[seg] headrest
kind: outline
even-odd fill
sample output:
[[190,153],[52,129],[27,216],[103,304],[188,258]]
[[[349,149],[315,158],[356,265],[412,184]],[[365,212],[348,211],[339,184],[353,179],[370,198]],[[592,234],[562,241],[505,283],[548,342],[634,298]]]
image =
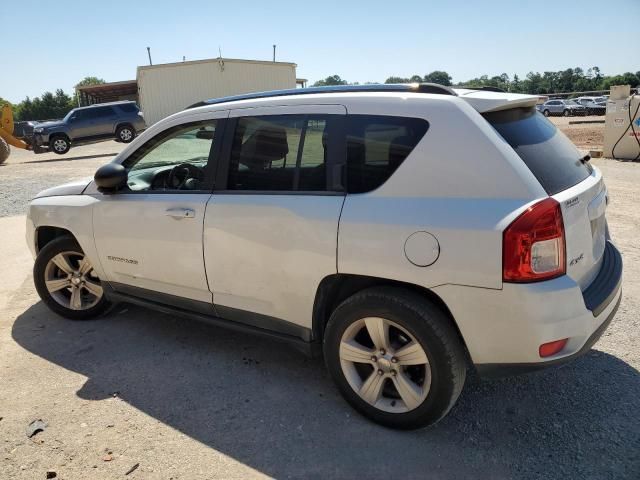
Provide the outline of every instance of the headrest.
[[252,169],[265,169],[271,162],[282,159],[289,153],[286,130],[282,126],[270,124],[260,127],[246,140],[242,146],[242,151],[240,161],[243,164]]

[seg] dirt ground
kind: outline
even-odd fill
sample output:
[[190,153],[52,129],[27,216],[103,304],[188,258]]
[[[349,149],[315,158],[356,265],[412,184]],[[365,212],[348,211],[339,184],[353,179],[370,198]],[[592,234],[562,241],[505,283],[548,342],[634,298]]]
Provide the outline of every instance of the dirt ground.
[[560,129],[580,148],[587,151],[592,150],[602,150],[604,141],[604,123],[572,123],[570,122],[598,121],[603,121],[605,116],[589,116],[585,117],[550,117],[550,120]]
[[[603,170],[612,200],[607,213],[611,231],[624,256],[625,276],[621,308],[609,329],[591,352],[565,367],[501,380],[485,381],[471,375],[456,408],[434,428],[415,432],[390,431],[363,419],[347,406],[331,383],[320,360],[310,360],[278,344],[123,304],[101,319],[82,323],[65,320],[46,310],[35,293],[30,272],[33,262],[24,244],[24,201],[32,192],[70,179],[89,175],[123,145],[109,142],[72,150],[67,157],[16,152],[0,170],[0,229],[3,246],[0,268],[0,479],[44,479],[50,469],[61,479],[102,479],[365,478],[389,477],[447,479],[470,478],[505,479],[573,478],[578,479],[638,479],[640,472],[640,245],[637,240],[640,230],[640,164],[601,159],[592,162]],[[30,440],[25,432],[28,425],[39,418],[48,426]]]

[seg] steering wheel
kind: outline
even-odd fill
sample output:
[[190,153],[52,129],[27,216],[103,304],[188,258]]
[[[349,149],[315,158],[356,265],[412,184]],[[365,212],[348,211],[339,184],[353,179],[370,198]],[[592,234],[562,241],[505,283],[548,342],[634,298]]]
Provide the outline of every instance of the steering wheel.
[[200,181],[204,181],[204,172],[201,168],[191,164],[183,163],[172,168],[169,172],[167,179],[167,186],[172,189],[196,189]]

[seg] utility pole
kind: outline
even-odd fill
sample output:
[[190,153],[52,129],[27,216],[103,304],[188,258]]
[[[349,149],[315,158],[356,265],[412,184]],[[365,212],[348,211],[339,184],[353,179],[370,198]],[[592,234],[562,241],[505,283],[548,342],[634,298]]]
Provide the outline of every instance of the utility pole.
[[274,43],[273,48],[273,62],[276,62],[276,46]]
[[153,65],[152,62],[150,50],[150,47],[147,47],[148,56],[149,60],[149,65]]

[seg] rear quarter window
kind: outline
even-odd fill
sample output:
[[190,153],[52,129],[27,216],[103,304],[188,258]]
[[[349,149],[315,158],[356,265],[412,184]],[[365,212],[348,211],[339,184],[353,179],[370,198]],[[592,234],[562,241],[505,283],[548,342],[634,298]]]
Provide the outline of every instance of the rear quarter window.
[[347,115],[346,126],[347,158],[347,193],[363,193],[371,191],[379,187],[388,179],[408,156],[427,131],[429,126],[427,120],[416,118],[370,115]]
[[118,105],[118,108],[122,111],[128,113],[133,113],[138,112],[138,106],[132,103],[125,103],[127,104],[122,104]]
[[583,156],[569,139],[563,134],[547,119],[534,108],[518,108],[495,112],[485,113],[484,117],[515,151],[527,166],[549,195],[553,195],[569,188],[579,183],[588,177],[592,172],[592,167],[587,163],[581,160]]

